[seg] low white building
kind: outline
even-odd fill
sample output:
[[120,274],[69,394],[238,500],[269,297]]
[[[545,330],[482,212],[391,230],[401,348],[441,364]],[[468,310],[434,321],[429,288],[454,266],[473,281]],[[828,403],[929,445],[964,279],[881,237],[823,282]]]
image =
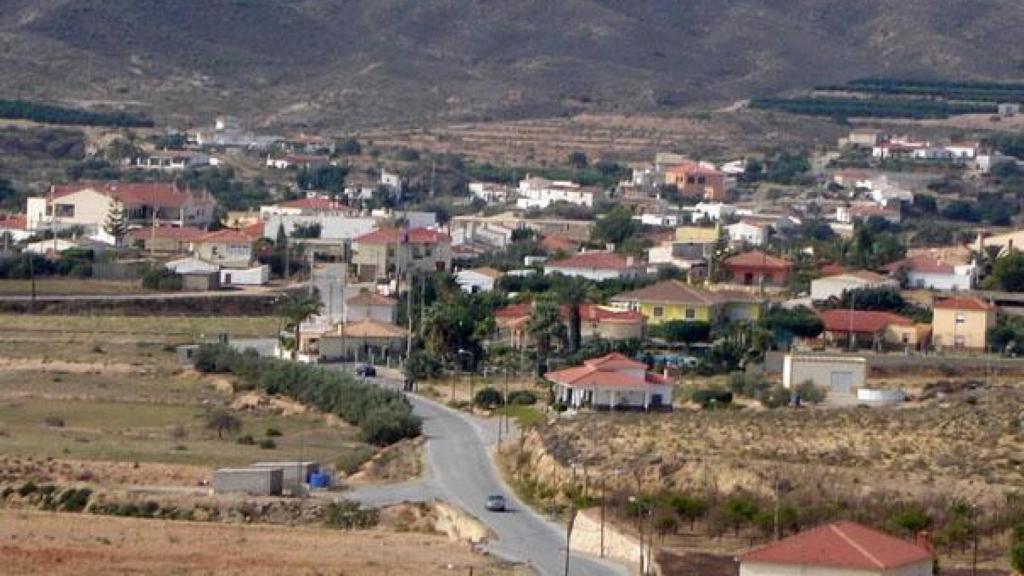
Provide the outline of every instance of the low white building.
[[521,181],[518,188],[517,208],[526,209],[534,208],[543,209],[557,202],[565,202],[582,206],[592,207],[594,203],[594,191],[568,181],[553,181],[538,177],[529,176]]
[[906,278],[905,287],[915,289],[924,289],[946,291],[967,291],[973,288],[977,278],[977,266],[973,263],[949,263],[927,255],[918,255],[888,265],[884,268],[892,275],[903,273]]
[[220,282],[221,286],[261,286],[267,284],[270,278],[270,267],[266,265],[261,265],[246,269],[229,269],[225,268],[220,270]]
[[643,213],[640,217],[640,222],[645,225],[659,227],[675,227],[680,225],[680,218],[678,214]]
[[512,194],[511,187],[501,184],[486,182],[472,182],[467,186],[471,195],[489,204],[503,204],[508,202]]
[[717,222],[725,218],[735,215],[738,209],[733,205],[722,203],[712,203],[698,202],[692,209],[692,221],[697,222],[705,220],[712,222]]
[[788,354],[784,356],[783,369],[783,386],[788,390],[793,390],[804,381],[810,381],[816,386],[827,390],[830,395],[851,395],[866,382],[867,360],[863,357],[839,355],[798,355]]
[[566,259],[545,263],[545,274],[559,273],[569,276],[581,277],[596,281],[612,279],[623,279],[639,277],[644,273],[643,268],[636,263],[632,257],[622,257],[612,252],[595,251],[578,254]]
[[888,288],[899,289],[899,284],[894,278],[888,278],[867,270],[858,270],[815,279],[811,281],[811,288],[810,293],[812,301],[819,302],[842,298],[844,291],[868,288]]
[[456,282],[464,292],[471,294],[493,291],[495,283],[504,275],[499,271],[490,267],[481,267],[472,269],[462,270],[455,275]]
[[567,406],[574,408],[591,407],[597,409],[613,410],[628,409],[636,410],[671,409],[674,382],[666,376],[648,372],[646,364],[631,359],[619,353],[613,353],[602,357],[586,360],[583,365],[547,373],[544,377],[553,383],[556,398]]
[[763,225],[750,223],[751,222],[742,221],[725,227],[727,233],[731,244],[739,245],[762,246],[765,244],[769,233],[769,228]]

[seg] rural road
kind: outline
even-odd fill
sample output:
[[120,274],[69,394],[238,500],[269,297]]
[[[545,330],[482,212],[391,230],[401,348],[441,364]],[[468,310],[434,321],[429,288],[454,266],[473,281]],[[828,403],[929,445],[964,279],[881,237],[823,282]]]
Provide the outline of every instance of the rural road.
[[[407,501],[443,500],[458,506],[484,523],[497,537],[484,547],[492,554],[507,560],[526,563],[543,576],[564,575],[565,528],[541,516],[517,499],[501,478],[490,455],[496,436],[496,423],[488,423],[429,400],[409,395],[416,413],[424,420],[423,431],[426,438],[428,478],[398,485],[365,487],[352,492],[349,497],[370,505],[384,505]],[[616,576],[629,574],[624,566],[592,557],[572,554],[569,573],[575,576]],[[509,511],[502,513],[488,512],[483,505],[488,494],[504,494],[509,501]],[[401,384],[397,380],[380,377],[373,380],[382,385],[398,388]]]

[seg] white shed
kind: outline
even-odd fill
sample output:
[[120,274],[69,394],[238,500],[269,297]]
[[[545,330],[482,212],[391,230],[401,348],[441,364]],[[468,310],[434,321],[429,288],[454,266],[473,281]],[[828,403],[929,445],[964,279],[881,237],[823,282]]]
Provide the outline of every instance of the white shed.
[[792,389],[803,382],[809,380],[819,387],[827,389],[830,394],[840,394],[851,395],[865,384],[867,369],[867,360],[863,357],[839,355],[798,355],[788,354],[784,357],[783,368],[783,384],[786,389]]

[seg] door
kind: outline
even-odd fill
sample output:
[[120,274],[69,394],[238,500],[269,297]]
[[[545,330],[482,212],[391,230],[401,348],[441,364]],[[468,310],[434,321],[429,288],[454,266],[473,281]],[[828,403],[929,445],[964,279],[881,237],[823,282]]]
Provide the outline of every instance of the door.
[[225,283],[229,285],[232,284],[232,274],[230,273],[226,273],[225,276]]
[[661,408],[663,401],[663,394],[653,394],[651,397],[650,408]]
[[849,371],[837,371],[831,373],[830,386],[832,392],[843,394],[849,394],[853,385],[853,373]]

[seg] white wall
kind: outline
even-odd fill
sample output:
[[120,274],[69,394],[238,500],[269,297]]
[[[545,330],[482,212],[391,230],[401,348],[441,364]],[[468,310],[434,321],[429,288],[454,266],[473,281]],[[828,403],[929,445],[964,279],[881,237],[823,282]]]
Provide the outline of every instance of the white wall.
[[907,276],[909,288],[924,288],[938,290],[970,290],[972,286],[972,277],[968,275],[944,274],[922,273],[910,271]]
[[739,576],[930,576],[932,572],[932,562],[927,560],[894,570],[854,570],[850,569],[809,566],[786,565],[746,562],[741,563]]
[[269,266],[264,265],[248,269],[222,269],[220,272],[220,279],[221,285],[248,286],[260,286],[266,284],[269,280],[270,271]]

